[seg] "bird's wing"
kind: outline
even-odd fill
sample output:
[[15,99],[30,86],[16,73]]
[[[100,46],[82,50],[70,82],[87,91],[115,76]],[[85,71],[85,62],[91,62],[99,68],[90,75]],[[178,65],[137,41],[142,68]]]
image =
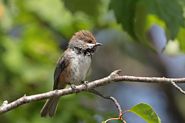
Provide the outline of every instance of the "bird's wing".
[[57,86],[58,88],[58,84],[60,76],[60,75],[68,65],[69,63],[69,59],[65,58],[64,57],[66,56],[59,58],[59,59],[56,66],[54,74],[54,81],[53,90],[58,89]]

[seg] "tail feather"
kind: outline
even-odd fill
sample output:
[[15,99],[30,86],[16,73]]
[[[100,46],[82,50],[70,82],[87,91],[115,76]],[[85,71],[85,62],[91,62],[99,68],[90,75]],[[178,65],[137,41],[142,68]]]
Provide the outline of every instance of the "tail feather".
[[41,115],[41,117],[51,116],[50,117],[54,116],[54,115],[56,111],[57,106],[59,98],[60,97],[52,97],[48,100],[47,100],[40,113]]

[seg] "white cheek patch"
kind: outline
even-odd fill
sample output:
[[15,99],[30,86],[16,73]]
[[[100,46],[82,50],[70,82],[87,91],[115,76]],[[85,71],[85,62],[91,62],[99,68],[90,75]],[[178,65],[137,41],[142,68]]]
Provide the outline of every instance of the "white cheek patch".
[[94,47],[96,44],[88,43],[87,44],[88,48],[90,48],[90,49]]

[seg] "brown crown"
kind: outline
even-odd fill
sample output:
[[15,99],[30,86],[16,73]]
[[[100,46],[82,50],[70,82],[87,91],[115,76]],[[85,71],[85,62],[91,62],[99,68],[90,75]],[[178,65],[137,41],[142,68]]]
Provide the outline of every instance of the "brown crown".
[[92,33],[86,30],[83,30],[76,32],[73,36],[70,41],[82,40],[83,41],[89,43],[95,44],[96,42],[96,40]]

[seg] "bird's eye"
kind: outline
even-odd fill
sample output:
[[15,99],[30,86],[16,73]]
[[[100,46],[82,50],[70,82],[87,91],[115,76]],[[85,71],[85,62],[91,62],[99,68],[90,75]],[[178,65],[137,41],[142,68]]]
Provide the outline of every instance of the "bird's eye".
[[92,43],[92,40],[88,40],[88,43]]

